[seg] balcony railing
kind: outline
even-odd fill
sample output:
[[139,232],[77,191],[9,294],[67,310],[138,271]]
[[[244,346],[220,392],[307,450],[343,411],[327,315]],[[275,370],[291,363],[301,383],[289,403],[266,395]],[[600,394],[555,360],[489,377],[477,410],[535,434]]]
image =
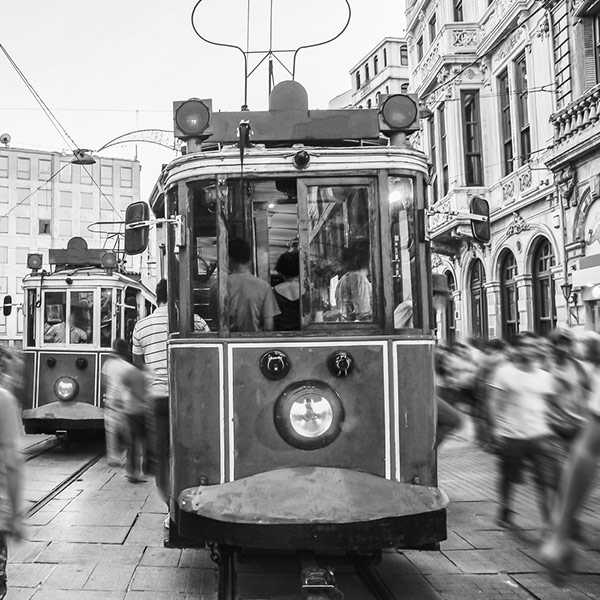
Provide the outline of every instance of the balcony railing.
[[554,129],[554,140],[556,145],[561,144],[576,136],[581,137],[579,134],[593,130],[595,134],[600,130],[600,126],[595,126],[600,116],[600,84],[598,84],[585,93],[585,94],[556,114],[552,115],[551,119]]

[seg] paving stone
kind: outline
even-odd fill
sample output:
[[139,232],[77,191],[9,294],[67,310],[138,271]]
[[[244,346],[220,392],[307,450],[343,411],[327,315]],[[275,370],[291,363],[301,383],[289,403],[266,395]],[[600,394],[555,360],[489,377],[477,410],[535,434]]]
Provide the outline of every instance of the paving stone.
[[56,565],[51,565],[32,563],[9,563],[7,567],[7,578],[9,586],[12,585],[29,588],[34,588],[44,582],[54,569]]
[[43,588],[38,591],[33,597],[33,600],[123,600],[125,593],[121,592],[92,591],[80,590],[59,590]]
[[475,574],[489,574],[502,572],[519,573],[529,573],[542,571],[543,567],[537,562],[519,550],[517,549],[494,549],[490,550],[444,551],[443,554],[464,573]]
[[33,515],[28,517],[26,520],[26,525],[39,525],[41,526],[49,524],[60,512],[55,510],[50,509],[46,510],[43,509],[38,511]]
[[600,582],[597,575],[591,583],[585,583],[584,578],[591,576],[572,576],[565,585],[560,587],[551,582],[548,576],[544,572],[539,574],[526,574],[512,575],[512,578],[535,597],[544,600],[587,600],[599,598]]
[[138,591],[129,591],[125,597],[125,600],[217,600],[217,592],[212,593],[192,594],[184,594],[164,592]]
[[60,527],[69,527],[81,525],[85,525],[91,527],[108,526],[131,527],[135,521],[139,510],[132,508],[125,509],[117,504],[112,506],[106,505],[100,508],[89,508],[78,512],[72,511],[64,512],[57,516],[53,521],[53,525]]
[[64,590],[81,590],[89,578],[94,568],[88,565],[57,565],[44,582],[44,588],[48,588]]
[[[600,570],[600,552],[592,550],[583,551],[577,552],[573,569],[574,573],[582,573],[597,574]],[[539,554],[539,545],[532,548],[525,549],[522,551],[535,561],[540,561]],[[599,591],[599,598],[600,596],[600,589]]]
[[34,562],[49,544],[49,542],[25,540],[16,542],[9,538],[8,545],[8,555],[10,562],[17,563],[25,563]]
[[448,559],[445,552],[415,551],[403,551],[402,553],[418,571],[423,574],[436,573],[442,572],[445,573],[460,573],[460,569]]
[[[180,549],[163,548],[155,547],[148,547],[145,551],[140,564],[146,566],[158,566],[169,567],[167,566],[175,567],[179,566],[182,552]],[[191,565],[180,565],[182,566],[193,566]]]
[[149,591],[164,592],[187,593],[197,593],[201,592],[204,573],[212,574],[208,571],[198,569],[188,569],[176,568],[139,566],[136,571],[130,589],[134,591]]
[[87,542],[103,544],[122,544],[129,533],[129,527],[115,527],[105,526],[93,527],[83,526],[61,527],[52,523],[46,526],[38,528],[32,539],[37,540],[75,542]]
[[9,586],[7,596],[6,594],[5,600],[30,600],[34,594],[38,591],[38,588],[33,588],[19,587],[11,586],[9,581]]
[[95,564],[125,565],[138,564],[144,552],[144,546],[132,544],[122,545],[107,545],[87,543],[52,542],[35,561],[39,563],[80,564],[97,565]]
[[188,548],[182,550],[179,564],[178,567],[206,568],[204,569],[216,569],[216,566],[210,558],[210,550],[206,549],[198,549]]
[[143,506],[141,512],[151,512],[160,513],[164,515],[167,510],[164,500],[160,496],[158,492],[156,487],[154,485],[152,492],[150,493]]
[[480,575],[432,574],[425,577],[444,600],[472,600],[476,599],[487,600],[516,600],[520,599],[527,600],[547,600],[545,596],[534,598],[527,590],[522,588],[513,578],[506,574]]
[[447,539],[441,543],[441,550],[451,550],[472,549],[474,546],[464,537],[455,531],[448,529],[447,535]]
[[[470,532],[462,530],[460,535],[472,548],[479,549],[503,549],[519,547],[526,547],[537,542],[537,540],[533,538],[529,540],[522,536],[517,535],[510,531],[498,530],[474,530]],[[447,548],[442,544],[442,550],[460,550],[464,548]]]
[[83,588],[86,590],[121,591],[126,592],[136,567],[135,565],[115,565],[103,564],[93,567],[93,571],[90,577]]
[[164,515],[150,513],[145,514],[140,514],[128,534],[125,540],[126,544],[142,544],[149,546],[162,547],[164,539],[164,529],[163,527]]

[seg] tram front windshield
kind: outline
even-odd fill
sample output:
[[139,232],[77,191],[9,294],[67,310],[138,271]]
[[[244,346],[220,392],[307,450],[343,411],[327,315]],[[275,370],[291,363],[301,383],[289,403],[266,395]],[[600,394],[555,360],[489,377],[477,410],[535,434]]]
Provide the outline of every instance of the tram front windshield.
[[[382,328],[385,321],[384,296],[393,297],[393,315],[388,317],[396,329],[419,327],[418,313],[413,305],[417,278],[416,245],[414,241],[414,204],[412,179],[404,177],[388,177],[387,192],[389,196],[383,204],[386,213],[382,214],[378,179],[365,177],[343,179],[283,179],[228,182],[227,220],[217,219],[215,182],[196,182],[190,185],[192,198],[194,254],[194,311],[207,321],[212,331],[219,330],[219,309],[223,304],[217,295],[218,251],[219,226],[227,230],[228,239],[241,238],[248,242],[252,251],[251,273],[272,287],[281,312],[296,311],[297,319],[276,319],[276,330],[313,330],[350,327]],[[295,255],[298,266],[297,271],[289,267]],[[240,331],[230,322],[230,331]]]

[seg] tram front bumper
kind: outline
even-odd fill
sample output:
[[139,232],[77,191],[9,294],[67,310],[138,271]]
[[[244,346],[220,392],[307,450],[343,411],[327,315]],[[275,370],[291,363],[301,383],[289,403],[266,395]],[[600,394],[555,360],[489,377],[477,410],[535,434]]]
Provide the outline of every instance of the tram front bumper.
[[35,429],[42,432],[59,429],[69,430],[80,429],[102,429],[104,425],[104,409],[86,403],[57,401],[33,409],[23,410],[22,419],[27,429],[31,430]]
[[350,470],[324,467],[299,467],[280,469],[255,475],[226,484],[185,489],[179,496],[178,526],[180,535],[228,545],[251,548],[288,549],[308,549],[318,551],[356,551],[367,552],[386,547],[416,548],[435,544],[446,539],[446,507],[449,499],[439,488],[400,483],[369,474]]

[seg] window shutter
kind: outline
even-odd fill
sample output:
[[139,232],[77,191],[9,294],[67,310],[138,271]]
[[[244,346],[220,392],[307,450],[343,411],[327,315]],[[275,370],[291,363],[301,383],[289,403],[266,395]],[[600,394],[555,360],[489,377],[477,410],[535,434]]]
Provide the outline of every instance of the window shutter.
[[583,65],[584,85],[586,90],[596,85],[597,81],[595,49],[594,23],[594,19],[582,19],[583,33],[583,42],[584,46],[583,61]]

